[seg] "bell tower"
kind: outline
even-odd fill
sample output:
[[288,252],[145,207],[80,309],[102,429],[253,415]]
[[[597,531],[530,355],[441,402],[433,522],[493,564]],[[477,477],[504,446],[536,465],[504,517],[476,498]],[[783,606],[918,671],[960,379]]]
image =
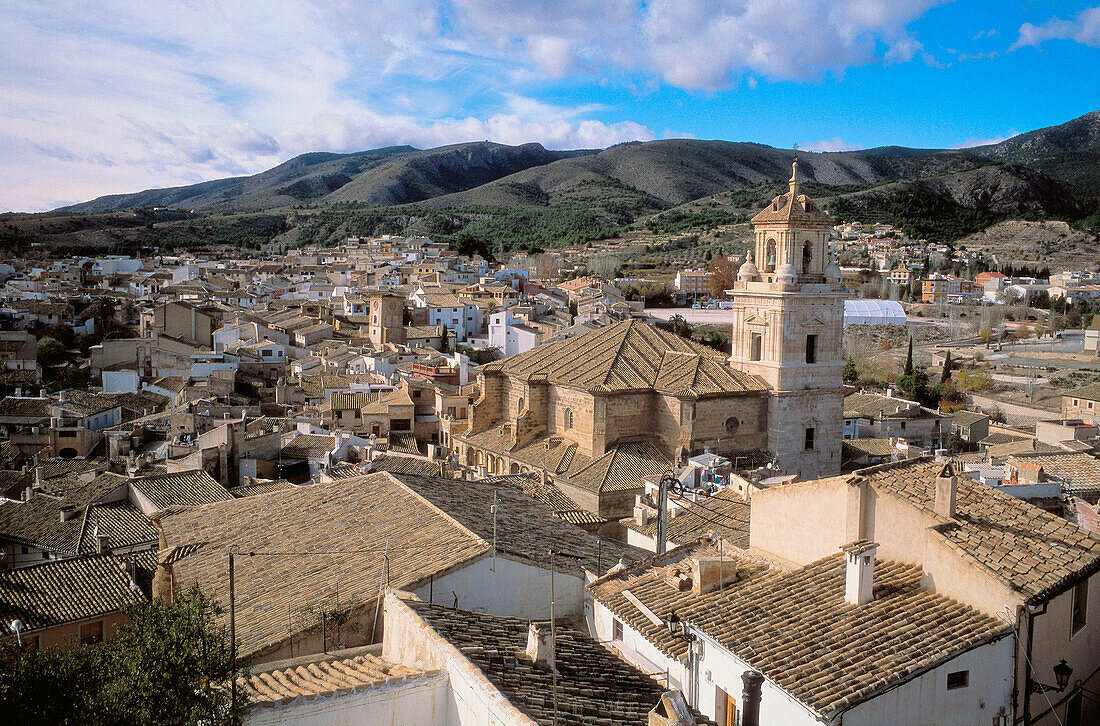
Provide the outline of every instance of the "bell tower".
[[755,232],[755,251],[740,268],[734,288],[731,366],[762,378],[769,386],[768,448],[777,458],[780,470],[803,479],[832,475],[840,471],[843,406],[843,292],[840,269],[830,258],[827,242],[834,222],[800,190],[797,161],[793,163],[788,192],[778,196],[752,219]]

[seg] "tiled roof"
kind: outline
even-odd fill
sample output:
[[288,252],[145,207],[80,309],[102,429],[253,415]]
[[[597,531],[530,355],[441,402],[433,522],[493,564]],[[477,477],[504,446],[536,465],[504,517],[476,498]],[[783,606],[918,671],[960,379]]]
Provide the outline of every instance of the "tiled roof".
[[[731,488],[727,488],[715,495],[680,509],[668,521],[666,537],[668,541],[680,544],[692,541],[711,532],[722,537],[723,541],[740,548],[749,548],[750,504]],[[651,537],[657,537],[657,519],[651,519],[646,525],[627,523],[630,528]]]
[[369,392],[343,393],[337,392],[332,394],[328,402],[328,406],[334,411],[347,410],[353,410],[357,411],[377,401],[381,394],[378,392]]
[[1020,466],[1026,464],[1041,466],[1045,473],[1063,482],[1063,490],[1069,493],[1079,495],[1100,491],[1100,459],[1091,454],[1082,452],[1080,453],[1039,453],[1009,457],[1007,464]]
[[884,419],[950,418],[921,407],[915,402],[899,398],[876,393],[853,393],[845,397],[843,405],[846,411],[856,411],[860,417],[878,420]]
[[12,396],[8,396],[0,401],[0,418],[25,418],[46,419],[50,418],[50,398],[33,398],[27,397],[19,398]]
[[144,596],[131,587],[127,564],[121,557],[95,555],[49,562],[0,573],[0,619],[6,624],[19,618],[27,632],[120,611],[144,600]]
[[[1100,537],[1011,495],[961,475],[958,479],[956,517],[935,528],[949,546],[1028,598],[1033,598],[1087,567],[1095,567],[1100,561]],[[874,488],[896,494],[934,515],[936,479],[942,465],[925,458],[868,468],[860,472]]]
[[353,479],[301,487],[165,513],[160,522],[167,552],[182,546],[194,546],[188,554],[179,550],[172,565],[175,581],[183,587],[194,581],[220,602],[228,602],[227,553],[234,548],[240,552],[236,568],[236,620],[242,655],[254,654],[279,645],[293,633],[319,625],[302,613],[324,602],[333,603],[338,589],[340,605],[349,610],[372,607],[378,594],[385,550],[389,542],[389,585],[406,590],[434,574],[486,555],[491,545],[428,504],[393,475],[381,473]]
[[284,479],[277,479],[275,480],[256,480],[249,484],[242,485],[228,489],[232,496],[236,498],[248,497],[291,488],[295,485]]
[[995,431],[990,433],[978,443],[983,446],[994,446],[1009,443],[1013,443],[1027,440],[1031,440],[1031,437],[1011,434],[1006,432]]
[[351,693],[422,674],[424,672],[403,665],[390,663],[370,653],[364,652],[344,657],[333,655],[320,655],[297,659],[295,664],[259,672],[254,668],[250,678],[237,680],[254,706],[263,707],[289,703],[298,699],[322,698]]
[[1064,392],[1062,397],[1079,398],[1096,401],[1100,401],[1100,383],[1094,383],[1073,390]]
[[960,426],[968,426],[983,420],[990,420],[986,414],[965,410],[959,410],[954,413],[952,417],[954,423]]
[[547,380],[551,383],[600,392],[654,389],[662,394],[694,396],[766,389],[764,383],[756,377],[733,370],[719,352],[634,320],[611,325],[583,335],[546,343],[528,352],[481,366],[479,371],[497,371],[524,380]]
[[891,456],[897,452],[893,441],[888,438],[858,438],[842,440],[843,453],[846,457],[861,455],[879,457]]
[[829,215],[821,211],[806,194],[798,194],[797,185],[793,194],[789,192],[774,197],[771,203],[752,218],[752,223],[781,222],[796,221],[804,223],[808,222],[831,226],[835,223]]
[[647,441],[625,442],[613,445],[600,457],[594,460],[579,453],[577,444],[565,438],[553,436],[538,438],[521,447],[511,448],[510,438],[501,432],[500,426],[494,426],[474,434],[454,434],[472,446],[508,456],[538,469],[543,469],[562,480],[591,492],[623,491],[643,488],[643,479],[664,473],[671,465],[670,459],[655,445]]
[[228,500],[233,498],[227,489],[215,480],[205,470],[198,469],[182,472],[134,478],[130,480],[131,486],[147,498],[155,507],[162,510],[174,505],[192,506]]
[[[647,726],[649,713],[659,702],[666,688],[649,675],[635,669],[585,634],[559,623],[556,628],[555,654],[558,722],[586,726]],[[525,619],[495,616],[451,609],[420,602],[406,602],[432,629],[469,659],[510,703],[541,726],[550,726],[554,721],[554,702],[550,695],[554,679],[551,669],[531,662],[524,654],[528,639],[529,621]]]
[[394,454],[378,453],[371,463],[371,472],[388,472],[396,474],[415,474],[427,476],[439,476],[442,468],[441,464],[424,458]]
[[158,530],[139,510],[127,501],[96,504],[89,506],[85,513],[80,543],[80,552],[96,552],[98,548],[97,535],[107,535],[110,548],[133,547],[156,544],[159,536]]
[[787,573],[772,569],[726,589],[715,600],[698,603],[679,612],[680,617],[708,634],[808,708],[827,717],[850,707],[883,688],[904,681],[983,642],[1012,632],[1007,623],[921,587],[920,567],[875,559],[873,601],[859,607],[844,601],[846,562],[840,552]]
[[321,457],[335,448],[335,436],[318,434],[300,434],[283,446],[279,456],[290,458],[304,459]]
[[571,499],[553,484],[548,482],[542,483],[540,475],[532,472],[492,477],[482,480],[496,484],[515,487],[552,508],[556,516],[574,525],[601,524],[607,522],[605,518],[582,509]]
[[91,416],[121,406],[121,402],[116,397],[92,393],[79,389],[70,389],[59,394],[58,400],[53,401],[53,405],[75,412],[82,416]]
[[556,517],[553,508],[524,493],[510,484],[495,483],[490,480],[463,482],[456,486],[456,480],[402,474],[397,476],[409,488],[432,503],[466,528],[488,542],[493,542],[494,518],[490,511],[493,504],[497,503],[496,538],[498,551],[548,568],[548,550],[553,549],[563,555],[558,567],[583,566],[594,573],[598,567],[605,569],[620,559],[633,562],[645,556],[645,552],[625,544],[609,540],[600,541],[597,537]]

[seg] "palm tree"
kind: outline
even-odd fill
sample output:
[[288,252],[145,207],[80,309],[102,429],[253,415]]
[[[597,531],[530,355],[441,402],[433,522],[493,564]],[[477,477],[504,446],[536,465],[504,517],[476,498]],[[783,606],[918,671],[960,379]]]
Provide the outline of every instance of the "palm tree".
[[104,296],[96,299],[91,306],[91,311],[100,333],[104,335],[116,326],[116,307],[113,300]]

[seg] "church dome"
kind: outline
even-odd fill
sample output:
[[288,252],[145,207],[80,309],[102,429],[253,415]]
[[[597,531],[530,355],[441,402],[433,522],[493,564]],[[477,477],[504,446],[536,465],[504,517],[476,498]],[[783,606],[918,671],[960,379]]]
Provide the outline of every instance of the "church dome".
[[758,270],[753,261],[753,255],[751,251],[747,255],[746,260],[740,267],[737,274],[737,279],[745,281],[753,281],[757,279],[759,275]]
[[776,268],[776,279],[780,281],[795,281],[797,278],[797,272],[793,265],[788,262],[785,262]]

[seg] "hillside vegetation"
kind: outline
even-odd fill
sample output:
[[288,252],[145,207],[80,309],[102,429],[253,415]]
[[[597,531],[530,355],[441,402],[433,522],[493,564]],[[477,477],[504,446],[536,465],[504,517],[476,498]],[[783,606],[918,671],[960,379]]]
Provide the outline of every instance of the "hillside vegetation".
[[1100,111],[1063,124],[1030,132],[994,145],[962,150],[926,150],[889,147],[847,152],[814,153],[723,141],[673,140],[624,143],[603,150],[551,151],[538,144],[515,146],[479,142],[422,150],[402,145],[348,154],[316,153],[302,155],[260,174],[179,187],[103,197],[43,215],[0,215],[0,244],[15,250],[50,248],[123,251],[150,246],[163,249],[196,248],[212,251],[333,242],[352,234],[428,234],[464,249],[494,251],[585,244],[636,229],[667,235],[714,230],[742,222],[784,189],[796,157],[804,190],[842,220],[891,221],[911,234],[937,241],[954,241],[1010,219],[1060,220],[1088,233],[1100,229]]

